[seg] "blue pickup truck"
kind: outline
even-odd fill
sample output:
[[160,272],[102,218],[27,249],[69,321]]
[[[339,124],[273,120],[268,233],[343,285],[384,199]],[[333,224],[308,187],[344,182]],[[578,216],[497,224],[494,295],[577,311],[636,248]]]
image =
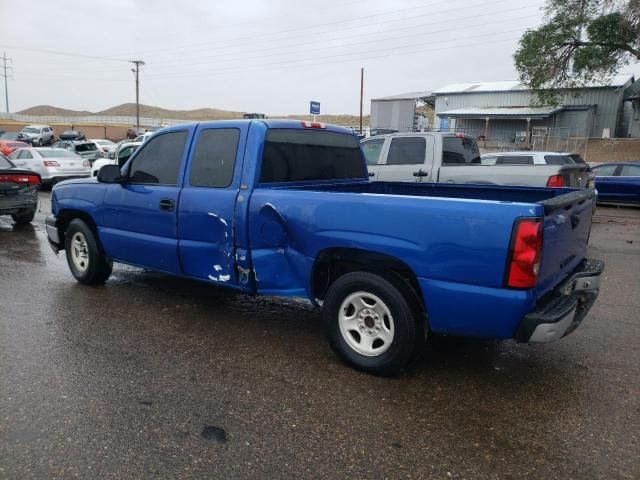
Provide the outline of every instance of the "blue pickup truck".
[[405,368],[421,351],[429,333],[541,342],[556,340],[578,327],[597,297],[603,262],[584,259],[591,227],[593,191],[558,188],[375,182],[369,183],[367,168],[357,137],[345,128],[311,122],[272,120],[197,122],[163,129],[142,145],[123,167],[106,165],[96,178],[65,181],[53,187],[52,214],[45,220],[49,241],[55,251],[65,250],[70,271],[79,282],[91,285],[104,283],[110,276],[114,261],[222,286],[250,294],[305,297],[322,308],[329,342],[338,355],[354,368],[389,376]]

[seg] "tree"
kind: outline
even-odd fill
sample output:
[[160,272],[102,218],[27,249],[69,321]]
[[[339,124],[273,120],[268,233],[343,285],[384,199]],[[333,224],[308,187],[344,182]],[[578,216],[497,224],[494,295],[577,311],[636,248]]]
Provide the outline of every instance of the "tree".
[[525,32],[519,42],[519,47],[513,57],[522,82],[536,92],[540,103],[556,103],[556,94],[549,89],[569,88],[607,79],[631,62],[640,61],[640,0],[546,0],[544,24],[536,29]]

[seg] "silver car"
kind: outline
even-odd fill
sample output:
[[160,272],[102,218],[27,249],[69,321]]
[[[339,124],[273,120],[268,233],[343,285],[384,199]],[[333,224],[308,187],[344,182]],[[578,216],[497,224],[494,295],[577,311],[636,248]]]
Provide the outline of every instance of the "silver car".
[[17,166],[35,171],[39,173],[43,184],[54,184],[60,181],[68,179],[89,177],[91,173],[91,163],[78,155],[65,149],[57,148],[21,148],[12,152],[10,159]]
[[21,132],[22,133],[28,136],[31,144],[37,147],[54,143],[54,130],[52,127],[45,125],[30,125],[23,128]]

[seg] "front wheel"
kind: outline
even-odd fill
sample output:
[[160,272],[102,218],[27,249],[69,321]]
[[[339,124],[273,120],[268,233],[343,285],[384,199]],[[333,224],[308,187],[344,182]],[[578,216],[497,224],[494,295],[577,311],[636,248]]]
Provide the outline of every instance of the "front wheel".
[[80,282],[89,285],[94,285],[103,284],[109,277],[112,271],[112,261],[108,258],[99,245],[96,236],[91,228],[83,221],[79,219],[74,219],[69,225],[65,233],[65,248],[67,261],[72,274]]
[[333,283],[327,292],[323,308],[324,321],[330,344],[339,357],[348,364],[357,369],[374,374],[388,376],[396,374],[412,362],[422,349],[424,338],[425,321],[415,314],[416,310],[411,303],[415,299],[381,276],[366,272],[354,272],[342,276]]

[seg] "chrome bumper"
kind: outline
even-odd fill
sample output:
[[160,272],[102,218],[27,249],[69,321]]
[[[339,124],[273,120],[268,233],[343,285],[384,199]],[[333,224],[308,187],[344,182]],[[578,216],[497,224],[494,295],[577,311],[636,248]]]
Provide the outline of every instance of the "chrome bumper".
[[45,224],[48,240],[51,247],[56,254],[64,248],[61,244],[61,240],[59,230],[57,226],[57,218],[53,215],[48,215],[45,220]]
[[599,293],[601,275],[604,269],[604,261],[585,260],[574,272],[572,276],[549,293],[539,302],[534,311],[524,317],[515,335],[516,340],[523,342],[544,343],[555,341],[574,331],[584,319],[596,300]]

